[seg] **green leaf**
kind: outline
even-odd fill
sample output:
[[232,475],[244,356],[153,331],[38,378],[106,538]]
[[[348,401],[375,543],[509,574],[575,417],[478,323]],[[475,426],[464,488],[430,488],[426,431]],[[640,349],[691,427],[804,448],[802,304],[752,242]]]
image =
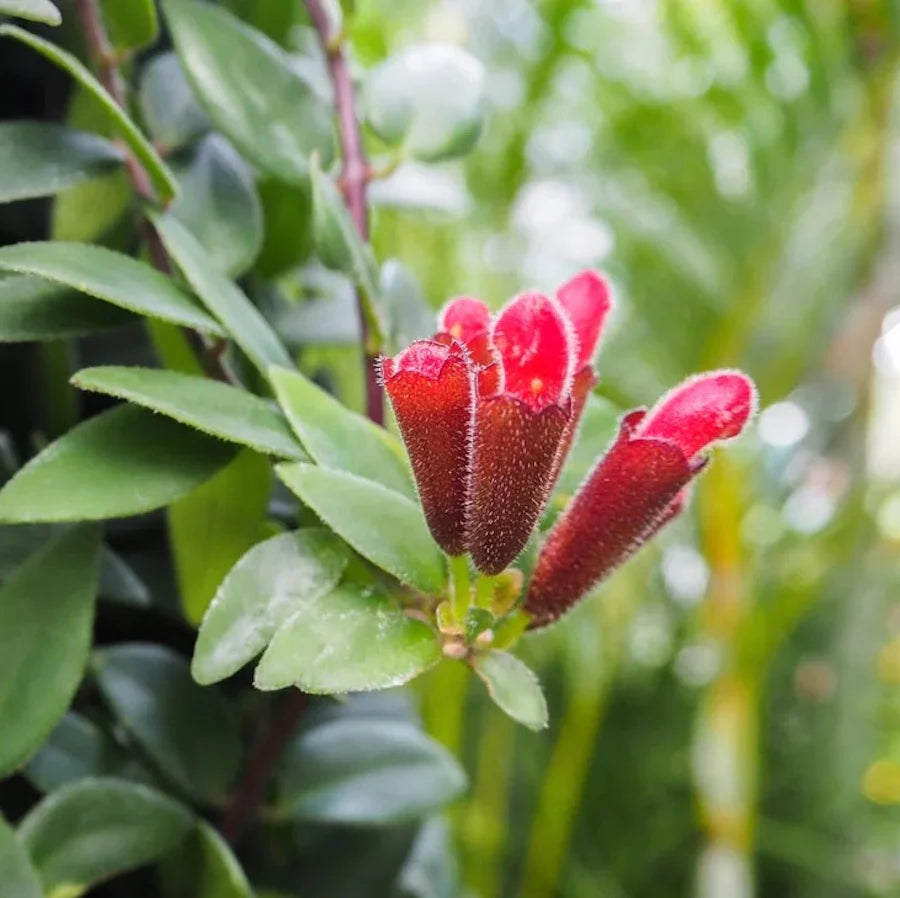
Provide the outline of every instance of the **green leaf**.
[[[15,524],[0,526],[0,581],[7,579],[24,560],[29,555],[37,551],[57,535],[63,531],[66,525],[50,524]],[[149,604],[150,597],[146,587],[126,563],[105,545],[101,552],[98,594],[100,598],[107,598],[137,604]]]
[[109,778],[88,778],[64,786],[41,801],[23,820],[19,829],[19,836],[37,870],[48,898],[77,898],[94,885],[118,874],[147,864],[172,850],[185,836],[193,824],[192,814],[180,804],[145,786]]
[[132,314],[72,290],[37,277],[25,275],[0,275],[0,342],[36,341],[77,337],[126,324],[135,320]]
[[[224,9],[191,0],[167,0],[163,5],[181,61],[199,99],[217,128],[231,140],[242,154],[264,171],[288,182],[297,183],[305,179],[308,158],[314,150],[329,156],[334,142],[330,107],[281,48],[260,32],[246,25]],[[264,85],[264,89],[248,90],[248,85]]]
[[136,222],[133,214],[135,201],[134,192],[125,170],[121,169],[109,175],[75,185],[57,196],[52,206],[50,236],[53,240],[123,246],[128,245],[136,233]]
[[130,52],[141,48],[154,42],[158,34],[159,26],[154,0],[99,0],[102,19],[113,47],[120,52]]
[[251,548],[235,565],[221,584],[204,618],[196,644],[192,666],[192,675],[201,684],[212,683],[231,675],[262,651],[282,624],[303,604],[316,600],[331,591],[340,579],[348,560],[347,550],[335,536],[325,529],[312,528],[275,536]]
[[188,152],[187,158],[172,164],[181,187],[180,196],[171,207],[171,212],[197,239],[217,269],[233,277],[240,275],[252,265],[262,246],[263,222],[262,209],[255,185],[254,174],[248,165],[221,135],[209,134]]
[[535,673],[520,660],[507,652],[495,650],[475,656],[472,667],[485,684],[492,700],[507,714],[515,720],[536,731],[546,728],[548,724],[548,712],[545,697]]
[[198,625],[223,578],[242,555],[262,538],[267,507],[272,485],[272,470],[267,458],[245,448],[223,469],[188,495],[172,504],[168,510],[169,533],[182,607],[188,622]]
[[232,447],[141,408],[123,404],[80,424],[48,446],[20,470],[0,491],[0,521],[10,522],[92,520],[138,514],[159,508],[186,494],[210,477],[230,460],[234,451]]
[[483,66],[474,56],[459,47],[446,44],[423,44],[410,47],[385,61],[369,74],[365,88],[365,106],[368,122],[376,133],[389,144],[402,144],[406,152],[425,161],[437,161],[465,154],[474,146],[482,130],[485,112],[485,82]]
[[337,400],[298,372],[281,368],[271,368],[268,373],[277,398],[297,436],[313,460],[324,466],[345,471],[376,482],[408,496],[416,495],[401,445],[388,431],[344,406]]
[[305,692],[326,694],[377,690],[402,685],[440,661],[441,653],[436,633],[428,624],[405,614],[395,600],[370,588],[347,584],[304,604],[277,632],[256,669],[254,684],[264,691],[295,685]]
[[110,775],[125,776],[130,773],[139,774],[141,766],[129,757],[126,752],[92,721],[75,712],[69,711],[62,718],[29,762],[24,772],[27,778],[36,788],[45,793],[53,791],[68,783],[87,777]]
[[0,815],[0,879],[6,894],[13,898],[43,898],[43,892],[39,878],[26,852],[14,832]]
[[446,573],[443,555],[430,535],[420,506],[410,499],[379,484],[346,472],[300,463],[277,465],[276,470],[282,481],[332,529],[365,558],[402,581],[427,594],[436,595],[442,593],[446,584]]
[[181,270],[191,287],[204,304],[223,324],[232,338],[264,375],[270,365],[292,366],[292,360],[270,325],[248,298],[230,279],[220,272],[198,241],[170,212],[164,215],[153,215],[152,220],[170,255]]
[[312,217],[310,185],[308,181],[297,185],[288,185],[273,178],[261,180],[257,186],[265,220],[263,242],[255,267],[265,278],[275,277],[298,265],[311,254],[313,245],[312,236]]
[[156,143],[171,150],[181,148],[207,132],[211,127],[208,117],[198,103],[186,79],[179,59],[172,50],[154,56],[147,64],[142,73],[139,91],[139,99],[142,118],[150,134]]
[[170,649],[151,643],[128,643],[96,652],[93,665],[97,683],[103,696],[125,728],[166,778],[187,796],[210,803],[221,802],[238,770],[241,752],[238,723],[231,706],[215,688],[202,688],[193,681],[186,661]]
[[191,833],[170,857],[165,859],[160,872],[164,895],[189,896],[193,898],[254,898],[254,893],[237,859],[228,845],[217,830],[203,820],[198,819],[195,827]]
[[453,835],[447,821],[441,817],[435,816],[423,822],[396,882],[396,893],[392,898],[456,898],[462,893]]
[[99,246],[57,241],[20,243],[0,248],[0,269],[38,276],[140,314],[219,335],[224,333],[219,324],[196,305],[190,297],[169,278],[147,264]]
[[0,0],[0,15],[8,15],[55,26],[60,24],[62,20],[59,10],[50,0]]
[[116,131],[141,163],[158,195],[159,200],[164,203],[172,199],[177,193],[177,184],[157,152],[127,114],[75,56],[47,41],[14,25],[0,25],[0,36],[11,37],[31,47],[69,73],[99,101]]
[[278,770],[276,814],[296,820],[364,825],[384,825],[416,819],[437,809],[458,797],[466,787],[466,777],[456,760],[448,750],[413,725],[392,720],[340,718],[304,730],[289,744]]
[[290,429],[287,421],[274,404],[239,388],[203,377],[182,374],[166,370],[119,366],[100,366],[80,370],[70,380],[78,388],[118,397],[160,413],[215,437],[252,448],[262,453],[295,460],[304,460],[306,456]]
[[122,155],[115,145],[101,137],[57,124],[34,121],[0,121],[0,203],[55,194],[71,186],[108,173],[122,166]]
[[[312,192],[313,228],[314,241],[321,261],[328,267],[348,274],[367,298],[371,307],[377,294],[377,273],[375,260],[370,247],[365,243],[351,217],[342,197],[333,181],[321,171],[318,159],[314,158],[310,167],[310,175]],[[378,334],[385,332],[382,323],[379,319],[369,322]]]
[[89,651],[98,576],[100,544],[98,528],[91,526],[70,528],[27,559],[0,588],[0,717],[3,721],[3,737],[0,741],[0,777],[17,768],[48,735],[66,710],[81,679]]

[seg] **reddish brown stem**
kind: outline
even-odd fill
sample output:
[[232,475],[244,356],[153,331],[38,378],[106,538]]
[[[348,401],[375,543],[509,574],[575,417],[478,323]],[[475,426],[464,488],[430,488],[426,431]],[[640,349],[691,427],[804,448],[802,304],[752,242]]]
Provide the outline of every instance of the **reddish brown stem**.
[[[94,64],[98,79],[119,106],[126,108],[125,85],[119,67],[120,59],[111,45],[105,29],[97,0],[76,0],[76,10],[86,42],[88,52]],[[123,154],[127,173],[135,193],[143,202],[158,203],[158,198],[145,170],[126,144],[117,141]],[[185,330],[186,337],[208,376],[226,382],[234,382],[221,358],[221,353],[212,357],[207,351],[202,337],[194,331]],[[159,236],[149,220],[144,216],[141,221],[141,228],[152,264],[165,274],[172,274],[172,264]]]
[[266,784],[272,769],[282,753],[308,703],[308,696],[298,690],[294,689],[285,696],[268,726],[261,727],[247,763],[230,804],[223,816],[220,825],[220,831],[227,842],[234,843],[263,800]]
[[[355,94],[347,60],[339,34],[334,34],[327,14],[320,0],[304,0],[326,57],[336,103],[343,162],[340,183],[347,207],[360,235],[364,240],[368,240],[368,225],[366,192],[369,175],[356,108]],[[357,289],[357,303],[361,327],[361,341],[366,382],[367,410],[369,418],[379,424],[384,424],[384,403],[382,391],[378,383],[376,365],[378,350],[370,345],[371,335],[361,297]]]
[[[98,0],[77,0],[76,9],[85,39],[88,51],[94,63],[98,79],[118,105],[124,108],[126,104],[125,87],[118,65],[118,58],[108,39],[99,9]],[[125,145],[120,140],[119,145],[124,154],[126,167],[129,177],[135,191],[142,200],[155,202],[156,196],[149,178],[139,162]]]

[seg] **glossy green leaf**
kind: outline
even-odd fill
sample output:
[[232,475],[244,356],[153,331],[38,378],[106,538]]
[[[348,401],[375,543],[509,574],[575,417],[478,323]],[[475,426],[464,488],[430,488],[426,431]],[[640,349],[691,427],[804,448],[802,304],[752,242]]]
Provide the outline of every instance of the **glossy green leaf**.
[[436,633],[429,625],[404,613],[395,600],[373,589],[347,584],[300,607],[277,632],[256,669],[254,684],[265,691],[295,685],[305,692],[326,694],[377,690],[404,684],[440,661],[441,653]]
[[277,535],[251,548],[235,565],[221,584],[201,626],[194,653],[192,673],[197,682],[204,684],[215,682],[231,675],[263,650],[279,628],[299,607],[330,592],[338,582],[346,566],[348,554],[344,544],[326,529],[313,528]]
[[283,482],[333,530],[369,561],[406,583],[425,593],[435,595],[443,591],[446,580],[444,557],[429,533],[421,508],[416,502],[379,484],[346,472],[300,463],[278,465],[276,470]]
[[76,57],[55,45],[27,31],[12,25],[0,25],[0,36],[11,37],[35,49],[49,60],[68,72],[99,101],[116,131],[144,167],[161,201],[165,202],[177,195],[177,184],[157,152],[127,114],[115,101],[100,83]]
[[91,520],[140,514],[163,506],[186,494],[210,477],[231,459],[234,448],[139,407],[122,405],[82,423],[48,446],[20,470],[0,491],[0,520],[9,522]]
[[177,55],[172,50],[154,56],[143,69],[140,82],[139,99],[142,118],[151,136],[158,144],[171,150],[181,148],[208,131],[211,127],[208,117],[197,101],[187,80]]
[[137,313],[218,335],[224,334],[218,323],[197,306],[190,297],[169,278],[147,264],[102,247],[57,241],[14,244],[0,248],[0,269],[41,277]]
[[24,771],[26,777],[36,788],[45,793],[53,791],[68,783],[87,777],[100,776],[140,776],[145,779],[151,778],[149,772],[143,771],[137,761],[129,757],[126,751],[92,721],[75,712],[69,711],[63,717],[28,763]]
[[265,517],[272,486],[272,469],[266,457],[245,448],[222,470],[189,494],[171,505],[168,510],[169,533],[182,607],[187,620],[195,625],[199,623],[224,577],[241,556],[263,537]]
[[60,24],[62,20],[59,10],[56,5],[49,0],[0,0],[0,15],[8,15],[55,26]]
[[184,158],[171,162],[181,187],[180,195],[171,208],[171,212],[197,239],[218,270],[235,278],[250,267],[261,249],[263,229],[262,207],[256,190],[254,175],[249,166],[220,134],[209,134],[187,153]]
[[73,376],[72,383],[79,388],[118,397],[160,413],[213,436],[282,458],[304,460],[306,456],[293,434],[286,419],[273,404],[242,389],[203,377],[187,375],[165,370],[118,366],[101,366],[81,370]]
[[14,832],[0,815],[0,882],[6,894],[13,898],[43,898],[43,892],[39,878],[25,850]]
[[[231,140],[244,156],[264,171],[286,181],[295,183],[305,179],[308,158],[313,151],[330,154],[333,142],[331,110],[282,49],[260,32],[246,25],[224,9],[192,0],[165,0],[164,8],[181,61],[199,99],[217,128]],[[264,89],[248,90],[247,85],[264,85]]]
[[201,688],[191,677],[187,662],[169,648],[149,643],[126,643],[96,652],[93,668],[101,692],[119,720],[167,780],[188,796],[211,803],[221,802],[238,770],[241,752],[238,723],[231,706],[215,688]]
[[289,744],[279,768],[276,813],[296,820],[367,825],[396,823],[424,816],[458,797],[466,786],[466,777],[456,760],[448,750],[410,723],[369,718],[338,718],[304,730]]
[[318,463],[327,467],[343,470],[378,483],[409,496],[416,495],[401,445],[388,431],[345,407],[332,396],[298,372],[281,368],[271,368],[269,378],[279,402],[295,432],[309,455]]
[[70,338],[124,325],[135,320],[132,314],[78,292],[39,278],[27,275],[0,275],[0,342],[32,341]]
[[408,153],[427,161],[436,161],[464,154],[473,147],[481,132],[485,113],[485,96],[484,71],[481,62],[460,47],[447,44],[423,44],[409,47],[381,64],[369,74],[365,88],[365,105],[368,122],[380,137],[390,144],[401,144]]
[[99,0],[101,16],[109,38],[114,48],[120,52],[127,52],[136,50],[153,43],[157,36],[159,25],[154,0]]
[[515,656],[504,651],[494,650],[476,656],[473,661],[473,669],[484,682],[493,701],[507,714],[518,722],[533,730],[541,730],[548,726],[548,711],[546,701],[539,682],[534,672]]
[[163,894],[193,898],[254,898],[254,893],[237,859],[229,846],[214,827],[199,818],[193,830],[171,856],[167,857],[161,866],[160,873]]
[[192,815],[185,807],[148,787],[110,778],[88,778],[64,786],[41,801],[20,823],[19,836],[37,870],[47,898],[77,898],[94,885],[118,874],[150,863],[173,849],[187,834],[193,823]]
[[122,165],[122,153],[113,144],[99,136],[52,123],[33,121],[0,121],[0,203],[55,194],[73,185],[109,173]]
[[3,721],[3,736],[0,740],[0,776],[16,768],[37,748],[65,712],[80,682],[89,651],[97,585],[100,547],[98,530],[92,526],[80,526],[65,531],[27,559],[0,588],[0,717]]
[[170,213],[163,215],[153,215],[153,221],[166,248],[199,298],[224,326],[234,341],[264,374],[270,365],[292,366],[292,361],[280,340],[260,312],[234,283],[217,269],[214,262],[193,235]]

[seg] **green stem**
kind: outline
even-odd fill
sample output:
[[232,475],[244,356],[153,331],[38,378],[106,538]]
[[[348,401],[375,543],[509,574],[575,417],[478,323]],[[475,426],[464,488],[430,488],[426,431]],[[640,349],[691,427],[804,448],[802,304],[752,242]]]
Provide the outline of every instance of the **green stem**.
[[449,566],[452,586],[451,607],[455,620],[460,622],[464,620],[470,604],[471,596],[471,590],[467,556],[461,555],[449,558]]
[[479,574],[476,583],[476,591],[475,602],[477,607],[486,609],[490,609],[495,587],[495,577],[483,574]]

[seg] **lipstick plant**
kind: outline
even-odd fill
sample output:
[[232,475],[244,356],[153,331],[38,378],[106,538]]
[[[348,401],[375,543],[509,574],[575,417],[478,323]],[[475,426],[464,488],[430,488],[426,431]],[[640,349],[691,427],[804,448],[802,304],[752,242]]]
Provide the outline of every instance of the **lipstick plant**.
[[[467,295],[444,304],[430,337],[428,305],[398,260],[377,261],[369,240],[371,183],[468,153],[479,138],[486,106],[482,66],[459,46],[413,45],[353,78],[338,3],[243,4],[174,0],[70,0],[59,42],[4,17],[58,25],[61,11],[49,0],[0,0],[2,52],[59,69],[74,86],[66,122],[19,119],[0,123],[0,203],[49,198],[38,226],[0,249],[0,340],[32,345],[51,385],[30,418],[8,422],[17,454],[3,444],[0,498],[0,777],[0,837],[0,893],[12,881],[17,898],[76,896],[119,874],[156,863],[160,877],[140,894],[250,896],[251,887],[229,847],[256,823],[252,875],[266,888],[336,896],[316,878],[321,845],[333,845],[336,871],[360,825],[394,827],[401,858],[367,894],[409,894],[400,865],[423,878],[435,824],[410,827],[456,798],[466,786],[458,760],[423,731],[413,711],[353,696],[405,684],[440,664],[469,666],[504,712],[535,730],[547,726],[548,711],[536,676],[512,653],[520,639],[559,620],[684,508],[714,444],[739,436],[755,410],[754,384],[738,370],[692,375],[649,410],[627,411],[612,442],[571,494],[565,464],[599,380],[593,363],[612,307],[612,287],[597,271],[577,273],[552,295],[523,292],[497,311]],[[350,340],[365,414],[353,412],[316,365],[315,345]],[[7,383],[12,399],[38,391]]]

